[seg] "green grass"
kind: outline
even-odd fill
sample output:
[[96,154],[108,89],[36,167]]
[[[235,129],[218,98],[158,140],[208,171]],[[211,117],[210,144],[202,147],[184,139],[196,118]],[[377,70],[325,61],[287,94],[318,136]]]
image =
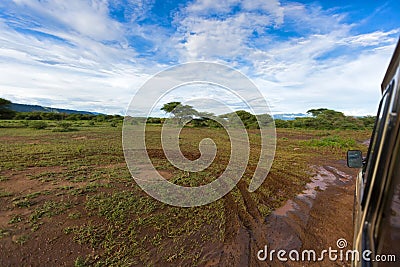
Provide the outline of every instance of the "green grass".
[[17,238],[13,241],[16,243],[20,245],[26,244],[25,243],[28,241],[29,237],[28,235],[23,235],[16,237]]
[[14,202],[12,202],[15,207],[22,208],[28,208],[34,204],[35,203],[30,200],[26,198],[17,198],[12,201]]
[[29,218],[29,222],[31,226],[34,231],[38,229],[41,224],[40,220],[46,217],[49,218],[60,214],[72,207],[71,203],[58,202],[52,201],[48,201],[36,208],[35,208]]
[[0,227],[0,239],[1,239],[10,235],[9,231],[5,229],[1,229]]
[[33,199],[37,197],[43,193],[39,191],[40,192],[35,192],[27,194],[25,197],[27,199]]
[[13,224],[21,222],[23,219],[23,217],[21,215],[17,214],[15,215],[9,220],[9,224]]
[[86,260],[83,257],[79,256],[78,256],[74,263],[74,266],[77,267],[83,267],[87,266]]
[[84,195],[88,193],[95,192],[97,192],[97,189],[100,187],[107,187],[109,186],[105,184],[95,183],[90,183],[82,187],[74,189],[71,189],[70,192],[71,195]]
[[29,123],[29,126],[34,129],[38,130],[47,128],[48,126],[48,124],[44,121],[33,121]]
[[68,214],[68,218],[73,219],[80,219],[82,217],[82,213],[78,212],[72,212]]
[[356,147],[357,145],[355,140],[350,138],[344,138],[336,135],[334,136],[324,137],[320,139],[314,139],[307,141],[303,142],[307,145],[314,147],[328,147],[333,148],[348,149]]
[[13,195],[11,192],[9,192],[5,191],[0,188],[0,198],[7,197],[9,197]]

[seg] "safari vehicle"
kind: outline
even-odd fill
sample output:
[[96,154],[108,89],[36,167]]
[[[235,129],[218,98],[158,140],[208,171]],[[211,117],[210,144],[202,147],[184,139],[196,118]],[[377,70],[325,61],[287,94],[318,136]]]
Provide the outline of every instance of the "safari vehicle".
[[400,266],[400,88],[399,84],[400,78],[400,40],[399,40],[381,85],[382,96],[367,155],[363,158],[360,151],[353,150],[347,152],[347,163],[349,167],[361,168],[357,178],[355,195],[354,220],[354,231],[353,250],[357,250],[360,256],[358,260],[353,260],[353,266]]

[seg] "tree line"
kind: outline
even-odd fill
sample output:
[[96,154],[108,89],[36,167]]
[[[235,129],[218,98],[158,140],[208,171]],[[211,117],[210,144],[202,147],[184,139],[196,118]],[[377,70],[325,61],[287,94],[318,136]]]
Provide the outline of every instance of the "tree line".
[[[219,115],[207,112],[199,112],[189,105],[183,105],[179,102],[170,102],[163,105],[161,110],[170,115],[173,120],[180,124],[184,121],[190,121],[188,125],[194,127],[202,127],[219,128],[223,127],[221,123],[227,121],[230,125],[243,123],[244,126],[249,129],[255,129],[260,128],[259,122],[263,126],[275,122],[276,128],[295,128],[325,130],[340,129],[351,129],[355,130],[372,129],[375,121],[375,116],[356,117],[350,116],[346,116],[341,112],[325,108],[311,109],[307,111],[308,117],[298,117],[293,120],[288,120],[274,119],[268,114],[263,114],[255,115],[243,110],[241,110],[230,113]],[[55,120],[59,121],[66,120],[73,121],[84,120],[102,122],[110,122],[121,121],[125,118],[121,115],[87,114],[82,114],[76,113],[72,114],[49,112],[15,112],[9,108],[10,101],[0,97],[0,119],[31,120]],[[154,124],[161,124],[165,122],[165,118],[151,117],[147,118],[137,118],[136,122],[139,121]]]
[[350,129],[355,130],[372,129],[374,125],[376,117],[374,116],[366,116],[362,117],[346,116],[341,112],[329,109],[323,108],[317,109],[311,109],[307,111],[308,117],[299,117],[292,120],[275,120],[275,124],[277,128],[297,128],[310,129],[323,130],[344,129],[342,130]]
[[[273,118],[269,114],[265,114],[255,115],[243,110],[241,110],[225,114],[220,115],[216,115],[212,113],[208,112],[200,112],[196,110],[190,105],[183,105],[179,102],[171,102],[163,105],[161,110],[172,115],[172,119],[176,120],[179,125],[184,121],[190,121],[189,124],[194,127],[202,127],[221,128],[225,122],[232,126],[233,125],[239,125],[243,124],[246,128],[251,129],[255,129],[260,128],[259,122],[260,123],[265,125],[273,122]],[[150,121],[148,118],[147,122],[151,122],[156,119],[152,117]]]
[[[296,128],[322,130],[327,130],[340,129],[344,130],[349,129],[355,130],[372,129],[374,125],[376,117],[374,116],[366,116],[362,117],[346,116],[341,112],[325,108],[311,109],[307,111],[308,117],[298,117],[293,120],[287,120],[277,119],[273,120],[271,116],[267,114],[255,115],[243,110],[217,116],[211,113],[197,111],[191,106],[187,105],[183,105],[179,102],[171,102],[164,105],[161,109],[167,113],[173,114],[171,115],[179,121],[188,118],[192,118],[191,125],[195,127],[223,127],[219,123],[212,119],[215,118],[221,118],[231,122],[239,117],[246,128],[251,129],[260,128],[259,123],[265,125],[274,121],[277,128]],[[162,119],[152,118],[146,122],[154,123],[155,122],[162,123]]]

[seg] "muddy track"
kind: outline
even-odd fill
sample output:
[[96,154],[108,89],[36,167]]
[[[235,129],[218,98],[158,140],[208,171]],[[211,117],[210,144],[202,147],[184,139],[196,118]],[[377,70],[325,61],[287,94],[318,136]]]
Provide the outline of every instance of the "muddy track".
[[234,201],[232,196],[229,193],[224,199],[224,203],[226,215],[225,236],[223,251],[219,260],[218,266],[228,266],[234,263],[238,266],[263,266],[263,264],[255,259],[252,255],[256,255],[259,248],[266,244],[267,240],[265,235],[266,227],[264,220],[257,208],[257,206],[247,190],[248,186],[245,182],[240,181],[237,186],[243,199],[244,207],[240,206]]
[[243,200],[244,206],[236,204],[231,194],[225,195],[224,202],[226,215],[225,238],[222,250],[218,258],[206,265],[209,266],[345,266],[349,263],[339,261],[335,262],[324,261],[320,262],[279,262],[275,260],[271,261],[260,261],[257,257],[257,252],[267,246],[271,249],[277,250],[282,249],[289,251],[293,249],[299,250],[304,249],[314,249],[319,252],[331,246],[335,249],[336,239],[345,238],[351,247],[352,229],[352,207],[355,173],[343,166],[343,161],[320,166],[311,166],[315,174],[311,181],[305,187],[302,193],[287,201],[266,218],[262,217],[255,203],[247,189],[247,184],[241,180],[237,185]]

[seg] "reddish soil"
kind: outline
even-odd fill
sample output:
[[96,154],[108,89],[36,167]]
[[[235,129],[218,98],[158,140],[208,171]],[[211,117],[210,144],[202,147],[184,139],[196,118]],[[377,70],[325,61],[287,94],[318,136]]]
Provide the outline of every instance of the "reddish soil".
[[[17,215],[22,218],[17,227],[7,232],[8,236],[0,240],[0,266],[71,266],[78,255],[84,256],[90,253],[89,247],[82,246],[73,241],[70,237],[63,233],[63,229],[69,226],[66,219],[67,214],[61,214],[53,218],[57,223],[50,224],[48,218],[43,219],[43,226],[34,232],[30,231],[31,227],[26,220],[31,215],[32,211],[27,208],[13,208],[11,203],[4,201],[5,205],[0,206],[0,229],[11,229],[9,221]],[[2,175],[10,179],[1,182],[1,187],[7,192],[24,195],[45,190],[49,190],[72,183],[65,181],[58,181],[51,183],[47,183],[31,178],[34,175],[46,172],[51,172],[58,173],[63,171],[63,167],[33,167],[25,170],[16,172],[12,171],[3,172]],[[39,196],[33,200],[34,204],[47,200],[51,200],[54,196]],[[26,240],[23,245],[18,244],[18,240],[26,236]],[[77,201],[77,197],[71,201]],[[73,183],[76,186],[80,183]]]
[[239,189],[244,197],[247,211],[238,210],[238,206],[230,199],[229,194],[225,199],[226,211],[230,211],[227,215],[226,238],[219,254],[215,253],[205,266],[350,266],[350,262],[340,261],[330,261],[328,257],[323,260],[315,262],[311,261],[293,261],[281,262],[276,259],[276,252],[272,262],[268,260],[260,261],[257,257],[257,252],[267,246],[269,251],[282,249],[288,252],[293,249],[300,251],[310,249],[315,250],[318,258],[321,251],[328,248],[338,249],[336,243],[338,239],[343,238],[347,241],[347,248],[351,248],[353,231],[352,216],[354,192],[354,179],[356,172],[347,168],[344,162],[329,162],[330,165],[314,166],[315,175],[311,182],[307,184],[303,192],[287,202],[266,218],[262,218],[251,201],[249,194],[243,184],[239,184]]
[[29,225],[25,225],[11,233],[11,238],[3,238],[0,244],[0,266],[72,266],[78,255],[84,257],[93,251],[87,246],[81,245],[73,241],[70,236],[63,233],[63,229],[69,226],[66,219],[67,215],[63,214],[51,219],[56,219],[58,223],[53,225],[45,224],[46,227],[41,227],[30,235],[27,241],[22,245],[16,243],[15,241],[22,236],[21,233],[29,229]]
[[[313,167],[315,175],[311,182],[306,185],[304,192],[289,200],[281,207],[277,209],[269,216],[265,218],[260,214],[253,199],[247,189],[247,185],[242,180],[237,184],[243,198],[245,207],[238,206],[229,193],[224,199],[226,219],[224,242],[219,244],[214,243],[204,249],[203,266],[349,266],[348,262],[338,261],[332,262],[327,259],[319,262],[296,262],[260,261],[257,257],[257,253],[267,245],[269,249],[283,249],[287,251],[294,249],[312,249],[319,252],[330,247],[336,249],[336,241],[340,238],[346,239],[350,248],[352,241],[352,212],[355,171],[347,168],[344,162],[335,162],[329,161]],[[53,223],[49,223],[48,218],[43,219],[44,224],[36,231],[31,233],[23,246],[14,242],[30,229],[29,223],[20,223],[18,228],[8,233],[9,237],[0,239],[0,266],[71,266],[77,257],[96,253],[87,245],[81,245],[74,241],[70,235],[63,234],[63,229],[72,225],[66,214],[60,214],[50,219]],[[35,167],[14,174],[10,172],[2,175],[13,179],[2,182],[2,188],[9,192],[29,193],[54,188],[61,185],[66,185],[67,182],[43,183],[27,176],[45,172],[60,172],[64,170],[60,167],[39,168]],[[9,228],[8,222],[16,213],[11,206],[1,206],[0,228],[5,229]],[[75,196],[70,199],[76,206],[67,212],[79,211],[84,214],[82,205],[77,205],[84,202],[84,196]],[[17,213],[23,217],[29,216],[29,209],[19,208]],[[53,196],[40,196],[35,201],[49,200]],[[168,179],[171,174],[165,171],[160,173]]]
[[17,171],[19,172],[11,171],[5,171],[2,175],[9,178],[8,180],[2,182],[1,187],[7,191],[13,193],[30,193],[39,191],[52,189],[60,185],[51,184],[42,182],[37,179],[31,179],[32,176],[42,173],[46,172],[59,173],[63,171],[63,168],[59,166],[53,167],[30,167],[23,171]]
[[[300,252],[304,250],[315,250],[318,258],[321,251],[330,247],[334,250],[338,248],[336,244],[337,240],[343,238],[347,241],[347,248],[351,248],[352,244],[353,228],[352,217],[354,194],[354,178],[357,174],[343,166],[343,162],[314,167],[317,175],[307,185],[305,190],[295,198],[287,201],[285,205],[273,212],[267,219],[269,232],[268,233],[268,244],[269,250],[274,249],[278,250],[283,249],[288,252],[293,249],[297,250]],[[321,261],[278,262],[275,254],[275,260],[272,265],[277,266],[350,266],[350,262],[338,260],[331,262],[327,256]]]

